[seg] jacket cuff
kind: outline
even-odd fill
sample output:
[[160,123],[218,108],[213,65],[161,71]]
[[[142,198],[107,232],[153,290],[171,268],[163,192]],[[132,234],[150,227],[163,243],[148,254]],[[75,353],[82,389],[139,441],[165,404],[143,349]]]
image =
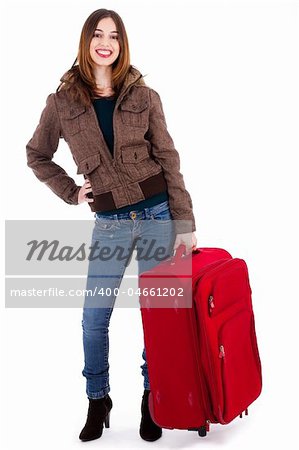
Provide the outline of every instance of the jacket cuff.
[[175,233],[177,234],[190,233],[196,231],[196,227],[194,217],[193,219],[186,220],[188,219],[180,220],[178,219],[174,220]]
[[78,195],[80,190],[82,186],[78,186],[75,184],[67,188],[63,193],[61,197],[66,203],[73,205],[78,205]]

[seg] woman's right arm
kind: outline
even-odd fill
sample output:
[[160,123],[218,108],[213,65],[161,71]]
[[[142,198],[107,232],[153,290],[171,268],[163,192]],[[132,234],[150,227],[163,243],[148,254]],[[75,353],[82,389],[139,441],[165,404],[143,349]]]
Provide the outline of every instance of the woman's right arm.
[[78,186],[75,182],[66,172],[62,167],[52,161],[53,155],[57,151],[61,134],[61,129],[59,117],[57,112],[54,94],[52,93],[46,98],[46,105],[41,114],[39,123],[32,137],[29,141],[26,146],[27,162],[27,166],[31,168],[38,179],[43,182],[58,196],[68,204],[77,205],[79,201],[78,197],[81,186]]

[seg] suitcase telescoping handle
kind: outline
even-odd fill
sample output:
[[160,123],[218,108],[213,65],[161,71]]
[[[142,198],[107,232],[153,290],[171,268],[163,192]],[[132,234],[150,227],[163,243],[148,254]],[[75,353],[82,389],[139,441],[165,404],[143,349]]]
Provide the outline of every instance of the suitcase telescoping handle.
[[[177,248],[175,252],[175,255],[171,257],[171,261],[170,263],[171,265],[177,263],[183,255],[186,249],[186,248],[185,244],[180,244]],[[200,249],[198,248],[192,250],[192,253],[199,253],[200,251]]]

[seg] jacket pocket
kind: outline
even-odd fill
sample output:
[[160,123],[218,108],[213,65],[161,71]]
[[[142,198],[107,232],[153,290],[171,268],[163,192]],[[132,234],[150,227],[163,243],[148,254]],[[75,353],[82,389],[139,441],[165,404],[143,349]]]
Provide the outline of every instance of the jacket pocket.
[[81,106],[73,107],[68,110],[61,112],[61,119],[63,130],[66,136],[72,136],[76,134],[85,129],[86,125],[86,121],[84,119],[84,113],[86,113],[86,107],[83,105],[79,105]]
[[101,163],[101,158],[100,154],[96,153],[98,154],[91,155],[82,160],[83,161],[78,162],[78,167],[77,174],[88,174],[95,170]]
[[138,102],[131,99],[124,102],[120,104],[121,113],[121,117],[123,124],[130,126],[137,127],[146,127],[148,124],[148,102],[149,101],[145,100]]
[[132,180],[133,181],[137,181],[147,176],[152,174],[157,173],[161,170],[161,166],[157,163],[151,158],[146,144],[138,144],[140,145],[128,146],[121,146],[121,156],[123,165],[125,170]]
[[127,163],[136,164],[150,157],[149,156],[149,155],[146,144],[141,144],[139,145],[123,147],[122,148],[122,159],[123,163]]
[[88,175],[88,179],[89,179],[93,190],[100,194],[102,187],[109,187],[112,181],[112,179],[109,173],[102,163],[100,153],[95,153],[97,154],[87,156],[87,157],[77,163],[77,174],[81,174]]

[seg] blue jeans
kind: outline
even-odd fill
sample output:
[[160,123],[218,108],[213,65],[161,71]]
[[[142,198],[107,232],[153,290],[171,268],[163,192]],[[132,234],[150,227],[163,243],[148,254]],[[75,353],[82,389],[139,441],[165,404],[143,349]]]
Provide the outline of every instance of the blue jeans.
[[[82,373],[86,380],[86,393],[89,398],[102,398],[110,391],[109,376],[109,334],[108,330],[111,316],[117,295],[117,290],[121,283],[128,261],[114,256],[106,260],[99,258],[89,262],[86,290],[98,288],[102,293],[99,300],[85,296],[82,324],[83,332],[84,366]],[[99,243],[99,247],[109,247],[112,253],[120,248],[128,250],[132,254],[133,249],[147,250],[152,249],[151,256],[157,248],[165,248],[165,258],[172,255],[175,235],[174,230],[174,225],[169,207],[168,199],[156,205],[137,211],[131,210],[130,212],[107,215],[95,214],[95,223],[92,235],[92,244]],[[161,261],[154,256],[147,258],[138,258],[138,276],[142,272],[150,269]],[[150,382],[148,372],[145,349],[143,343],[141,372],[144,378],[144,389],[150,389]]]

